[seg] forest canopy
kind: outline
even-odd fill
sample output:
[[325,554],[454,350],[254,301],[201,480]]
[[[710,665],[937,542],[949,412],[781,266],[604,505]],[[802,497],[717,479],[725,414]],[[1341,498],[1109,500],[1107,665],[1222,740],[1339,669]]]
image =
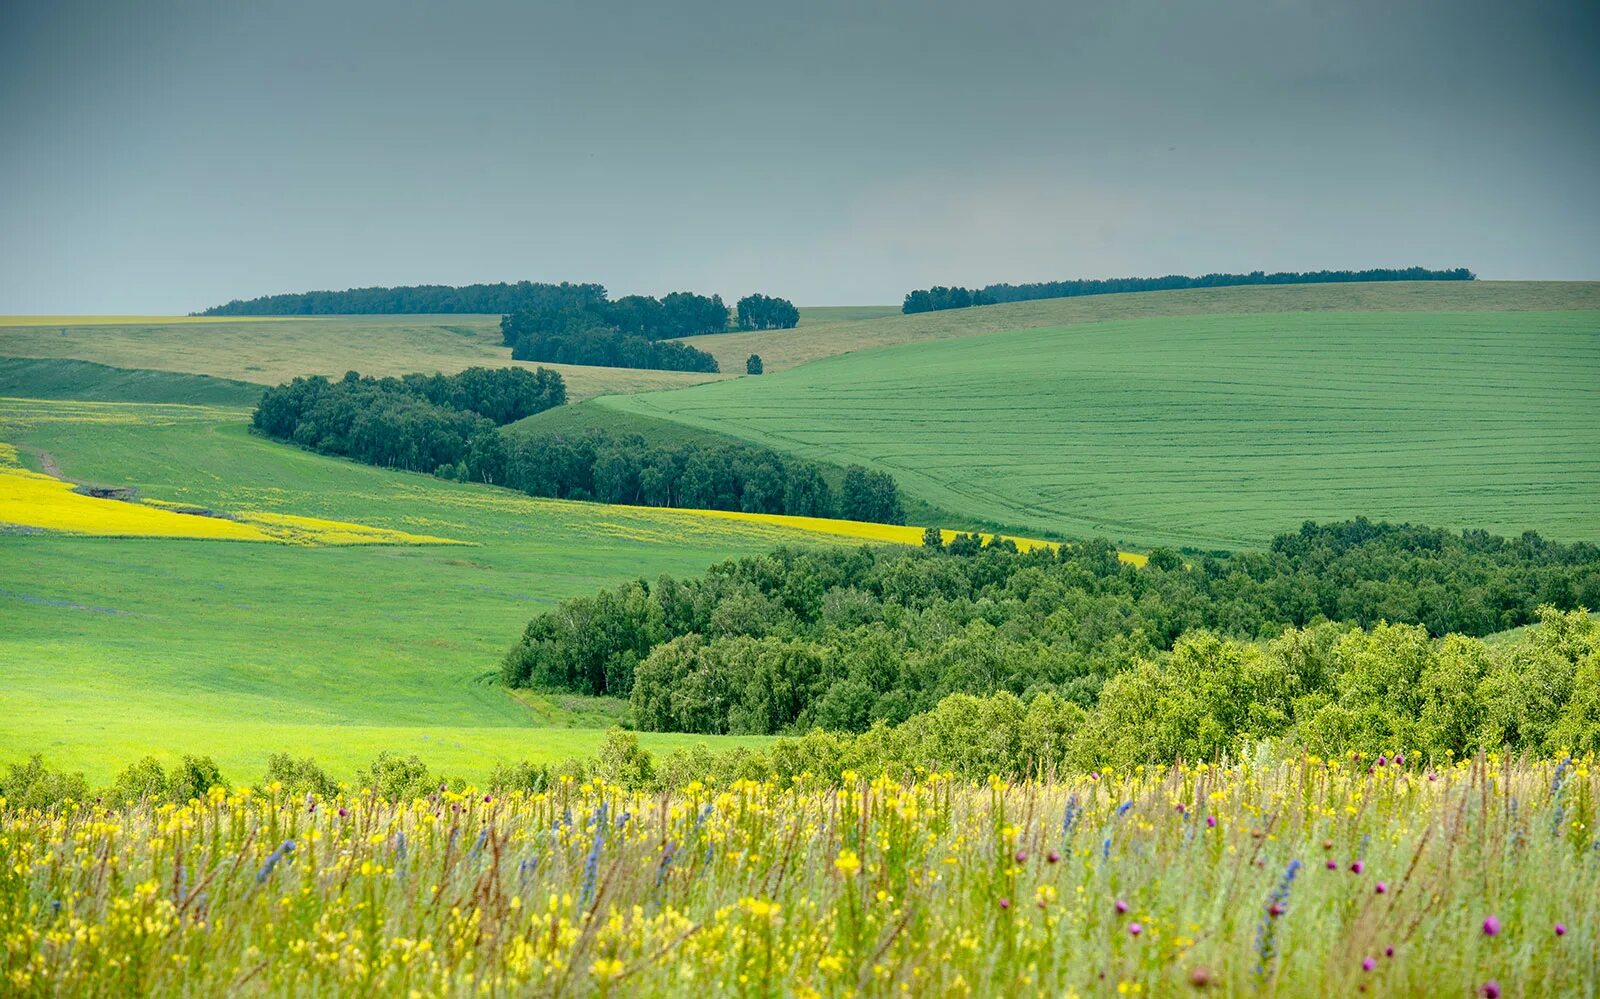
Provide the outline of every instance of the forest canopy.
[[992,284],[980,289],[936,286],[930,289],[912,291],[905,296],[901,312],[908,314],[1018,301],[1146,291],[1261,285],[1394,281],[1473,281],[1477,275],[1465,268],[1440,270],[1412,267],[1359,270],[1325,270],[1309,272],[1285,272],[1215,273],[1198,276],[1171,275],[1145,278],[1084,279],[1018,284]]
[[[932,535],[924,549],[866,548],[779,552],[721,563],[699,578],[644,580],[572,600],[533,618],[502,664],[503,681],[514,685],[630,698],[637,727],[665,731],[768,734],[823,729],[860,732],[876,723],[897,724],[954,694],[1052,696],[1085,712],[1094,708],[1109,685],[1137,683],[1139,665],[1169,654],[1186,634],[1201,632],[1245,643],[1282,637],[1286,630],[1334,626],[1303,641],[1332,643],[1347,627],[1414,626],[1417,636],[1484,635],[1534,622],[1541,604],[1560,610],[1600,605],[1600,546],[1551,542],[1531,532],[1515,539],[1357,520],[1281,534],[1266,551],[1185,560],[1172,550],[1156,549],[1143,569],[1120,562],[1110,543],[1089,542],[1019,554],[1007,543],[984,545],[969,535],[945,547]],[[1302,669],[1320,670],[1308,649]]]

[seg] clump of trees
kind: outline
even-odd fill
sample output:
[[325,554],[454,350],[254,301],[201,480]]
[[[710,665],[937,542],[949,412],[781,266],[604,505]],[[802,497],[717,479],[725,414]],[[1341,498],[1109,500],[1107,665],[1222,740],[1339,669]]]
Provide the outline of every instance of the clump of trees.
[[565,403],[565,384],[558,373],[545,370],[472,368],[452,376],[412,374],[399,378],[372,378],[350,372],[335,382],[321,376],[303,377],[265,391],[253,416],[253,427],[264,434],[328,454],[347,456],[366,463],[407,470],[454,473],[502,425]]
[[785,299],[758,294],[751,294],[739,300],[736,307],[737,328],[746,331],[755,330],[788,329],[796,327],[799,321],[799,313],[793,303]]
[[993,304],[993,300],[987,297],[983,291],[975,291],[962,287],[935,286],[930,289],[912,291],[906,295],[902,308],[903,314],[911,314]]
[[1412,267],[1359,270],[1323,270],[1311,272],[1282,272],[1216,273],[1199,276],[1170,275],[1146,278],[1085,279],[1019,284],[993,284],[977,290],[938,287],[910,292],[905,298],[902,311],[907,314],[1008,302],[1104,294],[1197,288],[1256,285],[1390,281],[1462,281],[1475,279],[1475,274],[1466,268],[1440,270]]
[[[919,549],[788,550],[722,563],[698,578],[642,581],[569,602],[534,618],[501,666],[505,683],[630,698],[639,728],[710,733],[778,733],[818,728],[860,732],[878,723],[896,724],[954,694],[1051,694],[1086,711],[1098,705],[1115,677],[1136,676],[1138,663],[1162,661],[1184,635],[1204,629],[1220,639],[1262,640],[1332,621],[1341,629],[1406,623],[1424,638],[1453,632],[1480,636],[1534,621],[1541,603],[1563,610],[1600,605],[1600,548],[1587,544],[1561,545],[1530,534],[1514,540],[1357,520],[1283,534],[1268,551],[1184,559],[1158,550],[1143,569],[1129,566],[1103,541],[1019,554],[1007,543],[929,544]],[[1343,724],[1335,711],[1316,724]]]
[[761,356],[756,354],[752,354],[747,358],[746,367],[746,372],[750,375],[759,375],[764,373],[764,366]]
[[702,296],[686,292],[672,293],[659,300],[648,296],[629,296],[610,302],[601,290],[599,294],[577,299],[555,299],[502,317],[503,338],[516,359],[590,365],[707,372],[718,372],[718,364],[710,354],[680,343],[664,342],[672,338],[727,331],[729,316],[720,296]]

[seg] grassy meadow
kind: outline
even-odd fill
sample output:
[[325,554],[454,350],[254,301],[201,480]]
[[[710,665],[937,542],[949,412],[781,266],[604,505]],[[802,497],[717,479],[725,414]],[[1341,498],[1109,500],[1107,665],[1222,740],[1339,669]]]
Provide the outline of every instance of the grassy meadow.
[[806,780],[640,794],[595,779],[527,793],[440,792],[394,804],[365,793],[318,798],[271,786],[250,793],[218,787],[185,805],[0,812],[0,913],[13,914],[0,965],[10,993],[237,994],[797,995],[1334,995],[1591,995],[1600,989],[1600,884],[1592,826],[1600,776],[1591,760],[1531,764],[1488,757],[1436,769],[1411,761],[1288,758],[1098,774],[1016,785],[843,776],[842,788]]
[[1530,529],[1561,539],[1600,539],[1600,321],[1600,312],[1330,313],[1307,311],[1275,315],[1190,317],[1132,320],[956,338],[837,356],[783,372],[679,391],[597,400],[604,407],[736,435],[807,457],[864,464],[891,472],[908,492],[937,506],[1024,532],[1103,535],[1135,547],[1164,544],[1227,549],[1257,545],[1306,519],[1386,518],[1515,535]]
[[580,698],[517,700],[486,679],[530,615],[558,600],[633,577],[694,572],[721,558],[820,536],[763,525],[538,499],[334,460],[250,436],[244,411],[139,405],[30,404],[0,403],[0,433],[36,471],[45,460],[82,482],[135,487],[144,498],[220,510],[244,509],[344,521],[467,542],[463,545],[313,547],[197,540],[93,538],[46,534],[0,536],[1,658],[7,663],[7,724],[0,728],[0,760],[37,752],[100,781],[144,753],[210,752],[230,772],[258,774],[268,753],[288,749],[312,754],[345,775],[383,748],[419,752],[435,765],[477,775],[499,760],[558,758],[592,751],[602,732],[562,727],[615,715],[621,705],[588,704]]

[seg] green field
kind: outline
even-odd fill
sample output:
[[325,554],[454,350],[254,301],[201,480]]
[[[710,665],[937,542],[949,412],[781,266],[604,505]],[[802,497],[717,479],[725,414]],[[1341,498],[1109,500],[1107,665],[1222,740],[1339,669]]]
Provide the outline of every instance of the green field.
[[838,462],[856,461],[889,471],[912,493],[940,507],[1024,530],[1104,535],[1134,546],[1163,543],[1222,549],[1256,545],[1304,520],[1361,515],[1515,534],[1530,529],[1561,539],[1600,539],[1600,311],[1497,313],[1321,313],[1145,319],[949,339],[833,357],[780,373],[668,393],[600,400],[607,407],[739,435],[787,451]]
[[[575,698],[514,699],[488,677],[530,616],[562,598],[639,576],[694,572],[722,558],[816,537],[766,527],[547,500],[330,459],[253,437],[245,429],[246,412],[206,410],[175,416],[172,407],[107,406],[86,420],[78,407],[0,405],[0,439],[19,444],[36,470],[47,456],[68,477],[107,484],[136,485],[144,496],[221,509],[250,507],[410,530],[473,543],[471,547],[301,547],[227,542],[0,535],[0,661],[5,663],[7,723],[0,727],[0,761],[38,752],[99,782],[142,754],[211,753],[227,771],[254,780],[270,751],[309,754],[346,776],[383,748],[415,752],[449,772],[478,777],[497,761],[557,758],[589,752],[600,742],[600,724],[621,705]],[[658,747],[711,739],[651,735],[644,742]]]
[[1552,311],[1600,308],[1600,282],[1471,282],[1389,282],[1236,287],[1114,294],[1022,302],[902,316],[896,308],[886,316],[812,323],[804,314],[799,330],[740,333],[686,338],[687,343],[714,354],[725,372],[742,372],[747,355],[760,353],[768,373],[855,350],[1001,332],[1127,319],[1177,316],[1312,312],[1366,312]]

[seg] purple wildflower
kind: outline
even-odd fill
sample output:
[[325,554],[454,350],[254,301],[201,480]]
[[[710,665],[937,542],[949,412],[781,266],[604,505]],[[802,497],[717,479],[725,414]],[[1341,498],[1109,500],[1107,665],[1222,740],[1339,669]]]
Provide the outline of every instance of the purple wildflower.
[[1496,936],[1500,931],[1502,926],[1501,922],[1497,917],[1490,915],[1484,919],[1482,926],[1483,933],[1487,936]]
[[1372,971],[1376,966],[1376,960],[1370,956],[1363,959],[1361,963],[1362,970],[1366,972]]

